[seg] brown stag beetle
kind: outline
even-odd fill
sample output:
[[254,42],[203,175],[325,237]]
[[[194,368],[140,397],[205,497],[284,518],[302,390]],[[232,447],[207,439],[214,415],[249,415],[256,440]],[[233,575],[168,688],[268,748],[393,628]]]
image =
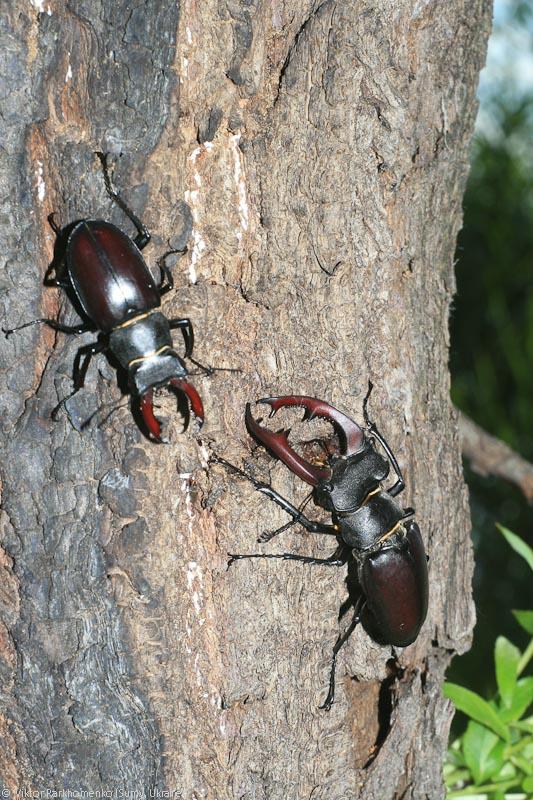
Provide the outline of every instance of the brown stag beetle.
[[101,332],[98,341],[79,348],[74,362],[73,375],[74,390],[58,404],[52,413],[53,419],[64,404],[83,387],[92,355],[106,351],[113,355],[127,374],[130,391],[138,403],[138,408],[148,432],[155,441],[162,442],[161,427],[153,412],[153,390],[166,385],[189,401],[183,406],[186,414],[185,429],[189,419],[188,404],[201,425],[204,415],[202,401],[196,389],[186,380],[188,373],[184,362],[174,349],[170,330],[180,329],[184,338],[185,350],[184,356],[209,374],[213,371],[193,359],[194,332],[189,318],[168,319],[160,310],[162,296],[173,288],[173,277],[163,261],[158,262],[162,276],[157,285],[141,253],[151,238],[149,231],[112,187],[108,169],[107,154],[97,153],[102,165],[106,191],[136,227],[137,234],[133,240],[114,225],[104,220],[83,219],[61,229],[54,221],[54,214],[50,215],[49,221],[59,240],[65,239],[64,252],[60,267],[53,278],[48,278],[45,283],[65,290],[86,321],[74,326],[63,325],[52,319],[38,319],[12,329],[2,329],[6,336],[34,324],[43,323],[58,331],[70,334],[79,334],[90,331]]
[[[274,531],[262,534],[258,540],[264,542],[295,524],[301,524],[308,532],[336,536],[339,546],[329,558],[315,558],[288,553],[278,554],[230,554],[229,565],[240,559],[257,558],[292,560],[315,565],[352,566],[359,591],[352,621],[334,645],[328,694],[321,708],[329,710],[334,700],[336,659],[339,651],[360,621],[374,640],[381,644],[405,647],[416,639],[427,614],[428,596],[428,579],[427,558],[418,525],[412,520],[414,509],[402,507],[395,498],[406,486],[397,461],[388,444],[368,415],[367,404],[373,387],[370,383],[362,408],[366,429],[324,401],[312,397],[296,395],[266,398],[258,401],[271,407],[271,417],[281,408],[297,406],[305,408],[304,421],[320,416],[331,422],[339,438],[340,454],[328,453],[326,462],[321,465],[314,464],[299,455],[289,444],[287,430],[274,432],[264,427],[252,416],[250,404],[246,406],[245,422],[249,433],[300,478],[313,486],[312,492],[298,509],[271,487],[217,456],[212,459],[250,481],[254,487],[280,506],[292,517],[291,521]],[[301,512],[309,498],[332,515],[332,524],[310,520]],[[391,464],[396,475],[396,482],[386,490],[382,485],[388,476]],[[375,447],[376,442],[381,446],[386,458]]]

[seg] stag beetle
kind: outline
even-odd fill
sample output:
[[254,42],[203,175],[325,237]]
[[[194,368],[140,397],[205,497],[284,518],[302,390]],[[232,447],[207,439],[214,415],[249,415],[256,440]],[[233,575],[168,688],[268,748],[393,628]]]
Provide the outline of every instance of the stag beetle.
[[[334,644],[328,695],[321,708],[329,710],[334,700],[336,656],[360,621],[377,643],[405,647],[416,639],[426,616],[428,600],[428,579],[427,558],[418,525],[412,520],[414,508],[402,508],[395,498],[405,487],[403,476],[393,452],[368,415],[367,404],[373,387],[371,381],[362,407],[366,429],[324,401],[312,397],[295,395],[265,398],[257,402],[269,405],[271,418],[281,408],[295,406],[305,408],[304,421],[320,416],[331,422],[339,438],[340,454],[329,453],[324,465],[316,465],[299,455],[289,444],[287,430],[274,432],[264,427],[252,415],[250,404],[246,406],[245,422],[249,433],[300,478],[311,485],[314,502],[332,515],[332,525],[308,519],[302,512],[304,506],[296,507],[271,487],[218,456],[212,459],[250,481],[254,487],[280,506],[292,517],[291,521],[274,531],[262,534],[258,540],[264,542],[295,524],[301,524],[308,532],[336,536],[339,546],[330,557],[323,559],[291,554],[230,554],[229,565],[240,559],[257,558],[292,560],[308,564],[340,566],[350,562],[353,567],[360,592],[350,625]],[[396,482],[387,490],[382,485],[389,473],[391,464],[396,475]],[[375,448],[375,441],[381,445],[386,458]]]
[[[57,405],[52,414],[53,419],[61,407],[83,387],[91,356],[104,351],[110,352],[127,372],[130,391],[137,400],[146,428],[155,441],[161,442],[161,427],[153,412],[153,390],[168,385],[178,393],[184,393],[201,426],[204,415],[202,401],[195,388],[186,380],[188,373],[184,363],[173,348],[171,330],[180,328],[185,342],[185,357],[207,372],[213,371],[192,358],[194,335],[192,324],[188,318],[169,319],[159,310],[162,296],[173,288],[173,278],[167,266],[160,261],[161,279],[157,286],[141,254],[151,238],[149,231],[112,187],[107,162],[107,154],[96,153],[101,162],[106,190],[111,199],[121,208],[136,228],[137,234],[133,240],[114,225],[103,220],[83,219],[71,224],[62,230],[54,221],[54,215],[50,214],[49,221],[58,238],[66,237],[61,274],[47,279],[46,284],[63,288],[88,320],[75,326],[63,325],[52,319],[38,319],[12,329],[2,329],[6,336],[30,325],[43,323],[58,331],[70,334],[99,331],[101,335],[99,340],[79,349],[75,359],[73,373],[74,390]],[[186,429],[189,417],[187,403]]]

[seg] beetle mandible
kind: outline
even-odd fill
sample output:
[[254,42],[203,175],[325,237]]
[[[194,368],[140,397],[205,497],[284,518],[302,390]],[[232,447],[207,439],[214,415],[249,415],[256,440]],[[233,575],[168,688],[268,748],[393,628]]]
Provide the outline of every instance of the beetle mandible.
[[[334,644],[328,694],[321,708],[329,710],[334,700],[336,659],[339,651],[360,621],[377,643],[405,647],[416,639],[427,614],[428,598],[428,579],[427,558],[418,525],[413,521],[414,509],[402,507],[395,499],[405,488],[402,472],[390,447],[368,415],[367,404],[373,387],[371,381],[363,405],[365,429],[328,403],[313,397],[295,395],[265,398],[257,402],[271,406],[270,417],[284,407],[304,407],[304,421],[320,416],[332,423],[340,441],[340,454],[328,454],[325,465],[316,465],[299,455],[289,444],[287,430],[274,432],[264,427],[252,415],[250,404],[246,406],[245,422],[249,433],[300,478],[311,485],[314,502],[332,515],[331,524],[310,520],[296,507],[268,485],[216,455],[211,459],[245,478],[292,517],[291,521],[274,531],[260,535],[259,541],[266,541],[295,524],[301,524],[308,532],[336,536],[339,545],[330,557],[323,559],[289,553],[275,554],[230,554],[229,565],[240,559],[257,558],[292,560],[307,564],[341,566],[352,560],[361,594],[355,605],[352,622]],[[382,488],[392,466],[397,479],[389,489]],[[376,442],[381,446],[386,458],[375,447]]]
[[167,266],[160,260],[161,279],[157,285],[141,253],[151,238],[151,234],[111,185],[106,154],[96,153],[102,165],[106,191],[132,222],[138,232],[133,240],[114,225],[101,219],[82,219],[61,229],[50,214],[49,221],[57,237],[66,237],[63,270],[45,283],[64,289],[80,307],[86,321],[74,326],[64,325],[52,319],[38,319],[11,329],[2,329],[6,336],[31,325],[43,323],[58,331],[70,334],[99,331],[99,340],[78,349],[74,363],[73,374],[74,390],[55,407],[51,417],[83,386],[91,357],[97,353],[109,351],[127,372],[130,391],[138,403],[147,430],[155,441],[162,442],[161,427],[153,412],[153,390],[166,385],[178,393],[184,393],[201,426],[204,416],[203,404],[197,390],[186,379],[188,374],[184,361],[174,350],[171,334],[172,329],[181,329],[185,346],[184,356],[208,373],[213,372],[192,358],[194,339],[193,327],[189,318],[167,318],[160,310],[162,296],[173,288],[173,278]]

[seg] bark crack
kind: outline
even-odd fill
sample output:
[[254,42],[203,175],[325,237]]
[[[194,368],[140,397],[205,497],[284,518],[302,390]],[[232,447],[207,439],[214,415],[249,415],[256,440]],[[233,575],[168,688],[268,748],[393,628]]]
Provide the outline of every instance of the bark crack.
[[335,0],[322,0],[311,12],[302,23],[296,33],[290,46],[280,71],[276,92],[273,102],[273,106],[275,106],[279,98],[284,77],[289,66],[292,58],[298,47],[300,40],[303,36],[313,20],[317,17],[320,11]]

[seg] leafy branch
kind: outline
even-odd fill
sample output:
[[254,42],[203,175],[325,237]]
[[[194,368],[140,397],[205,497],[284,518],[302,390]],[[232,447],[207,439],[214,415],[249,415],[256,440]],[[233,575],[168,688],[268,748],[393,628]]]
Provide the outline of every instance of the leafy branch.
[[[444,687],[444,693],[454,704],[456,708],[470,718],[464,734],[453,742],[449,749],[444,771],[448,798],[470,798],[498,800],[526,800],[533,796],[533,716],[525,717],[533,702],[533,676],[522,676],[533,658],[533,610],[514,610],[513,614],[518,623],[532,637],[524,652],[502,635],[496,639],[494,656],[496,680],[498,691],[494,698],[487,700],[471,690],[448,681]],[[502,526],[497,527],[510,545],[528,564],[533,572],[533,550],[517,536]]]

